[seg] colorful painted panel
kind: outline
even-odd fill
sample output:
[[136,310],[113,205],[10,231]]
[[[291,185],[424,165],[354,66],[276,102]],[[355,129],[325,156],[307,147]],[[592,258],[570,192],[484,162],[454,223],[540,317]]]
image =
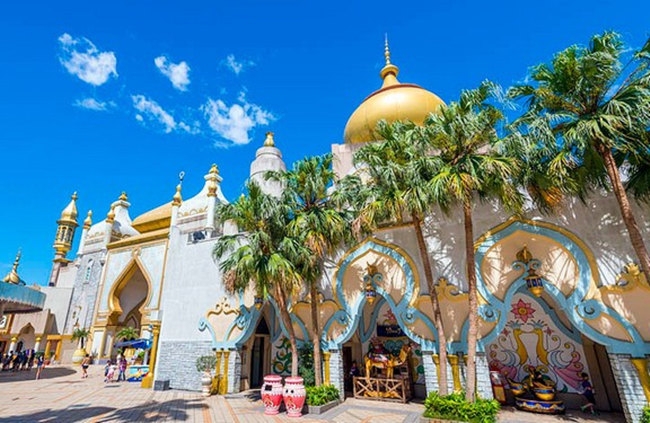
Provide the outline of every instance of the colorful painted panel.
[[291,347],[289,339],[285,337],[281,337],[278,343],[273,346],[272,355],[272,372],[276,374],[283,375],[289,375],[291,372],[291,362],[292,360]]
[[585,368],[586,361],[578,332],[573,327],[573,333],[558,321],[554,311],[543,302],[523,293],[517,293],[513,297],[510,307],[508,321],[505,328],[493,343],[488,348],[490,370],[496,370],[512,380],[521,381],[528,375],[530,365],[555,382],[558,392],[579,393],[580,374]]

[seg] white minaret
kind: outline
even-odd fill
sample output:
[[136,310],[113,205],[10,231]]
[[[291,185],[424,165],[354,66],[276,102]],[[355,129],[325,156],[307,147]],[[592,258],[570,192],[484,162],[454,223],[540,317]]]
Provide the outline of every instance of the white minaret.
[[208,202],[206,230],[211,231],[215,230],[215,216],[217,197],[217,184],[223,181],[218,172],[217,164],[213,164],[207,176],[206,175],[208,192],[207,197]]
[[179,208],[182,203],[181,188],[181,182],[176,187],[176,191],[173,197],[172,203],[172,207],[170,225],[172,227],[176,226],[178,215]]
[[265,172],[272,170],[275,171],[285,171],[286,167],[282,157],[281,151],[275,146],[273,132],[267,132],[265,141],[263,146],[257,150],[255,160],[251,163],[250,170],[250,179],[256,182],[261,188],[263,192],[278,197],[282,194],[283,188],[280,182],[274,181],[267,181],[264,177]]
[[83,223],[82,233],[77,253],[77,255],[81,255],[85,246],[85,243],[88,232],[92,224],[92,210],[88,210],[87,216]]

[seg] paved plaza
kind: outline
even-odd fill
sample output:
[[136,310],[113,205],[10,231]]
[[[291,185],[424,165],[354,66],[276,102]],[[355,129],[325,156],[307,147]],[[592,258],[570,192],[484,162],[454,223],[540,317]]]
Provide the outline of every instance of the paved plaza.
[[[53,366],[45,369],[41,380],[34,380],[35,372],[0,372],[0,423],[109,422],[192,422],[196,423],[227,422],[297,422],[310,423],[326,421],[348,423],[372,422],[377,423],[420,422],[423,406],[417,403],[403,404],[347,399],[345,403],[321,415],[306,415],[300,419],[288,418],[284,413],[277,416],[264,416],[261,402],[255,391],[233,395],[204,398],[195,392],[171,390],[159,392],[140,388],[138,383],[103,383],[102,366],[91,366],[89,379],[81,379],[79,367]],[[535,421],[535,423],[560,422],[625,422],[622,415],[587,416],[577,411],[570,411],[565,415],[557,417],[533,415],[507,408],[500,413],[499,422],[515,423]]]

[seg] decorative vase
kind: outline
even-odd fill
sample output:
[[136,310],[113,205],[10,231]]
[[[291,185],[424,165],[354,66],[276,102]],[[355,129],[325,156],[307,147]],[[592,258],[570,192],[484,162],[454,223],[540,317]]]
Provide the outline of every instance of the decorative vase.
[[79,364],[84,358],[87,353],[85,349],[81,348],[75,350],[72,357],[72,363],[75,364]]
[[279,413],[279,409],[282,402],[282,377],[277,375],[266,375],[264,378],[264,383],[261,389],[261,395],[262,401],[265,407],[265,411],[264,414],[269,415],[275,415]]
[[202,396],[206,397],[210,396],[211,392],[212,378],[210,374],[205,372],[204,372],[201,377],[202,392]]
[[288,417],[298,417],[302,416],[302,411],[306,397],[306,392],[302,377],[288,377],[285,379],[284,394],[284,401],[286,408]]

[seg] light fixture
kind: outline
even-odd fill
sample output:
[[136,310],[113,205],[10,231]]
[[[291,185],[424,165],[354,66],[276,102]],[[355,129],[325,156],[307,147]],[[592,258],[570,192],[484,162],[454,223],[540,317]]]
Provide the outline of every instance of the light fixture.
[[259,310],[262,307],[263,303],[263,299],[261,296],[257,296],[257,294],[254,298],[254,304],[255,308]]
[[368,263],[367,272],[365,276],[364,274],[363,280],[365,284],[364,289],[365,297],[369,304],[373,304],[377,296],[377,291],[376,291],[374,283],[382,281],[382,275],[378,271],[376,266]]
[[517,260],[515,263],[515,268],[522,267],[526,273],[525,280],[528,290],[537,297],[540,297],[544,291],[543,278],[537,274],[536,270],[538,270],[541,266],[541,262],[533,257],[525,244],[524,247],[516,254]]

